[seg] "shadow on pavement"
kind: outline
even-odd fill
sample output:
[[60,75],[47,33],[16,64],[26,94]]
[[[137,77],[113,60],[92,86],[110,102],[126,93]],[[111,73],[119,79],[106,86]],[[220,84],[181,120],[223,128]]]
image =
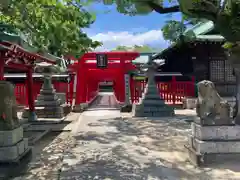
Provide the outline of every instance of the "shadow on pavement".
[[[186,170],[188,165],[185,160],[178,160],[174,159],[176,153],[183,154],[183,146],[186,141],[184,137],[189,129],[189,124],[182,122],[160,121],[136,120],[128,119],[117,118],[113,119],[100,119],[95,123],[90,123],[87,125],[91,128],[104,126],[111,129],[115,126],[116,132],[108,131],[104,133],[99,133],[93,130],[85,133],[81,133],[75,136],[76,140],[76,148],[74,148],[66,154],[60,180],[76,180],[74,179],[89,180],[98,179],[102,180],[106,179],[121,180],[148,180],[152,179],[156,180],[169,179],[174,180],[185,179],[194,180],[198,174],[194,170],[194,168]],[[212,177],[201,171],[201,178],[206,179],[212,179]],[[170,154],[170,161],[166,160],[166,154]]]

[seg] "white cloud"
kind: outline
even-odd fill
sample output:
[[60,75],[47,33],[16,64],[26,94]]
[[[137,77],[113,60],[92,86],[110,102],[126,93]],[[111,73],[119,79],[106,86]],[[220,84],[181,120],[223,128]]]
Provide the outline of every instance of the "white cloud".
[[104,51],[113,49],[117,46],[121,45],[122,46],[144,45],[151,45],[155,47],[165,47],[167,46],[167,42],[163,39],[162,32],[161,30],[150,30],[150,31],[139,33],[134,33],[126,31],[122,32],[112,32],[100,33],[90,36],[93,40],[101,41],[103,44],[103,46],[98,48],[97,50],[100,51]]

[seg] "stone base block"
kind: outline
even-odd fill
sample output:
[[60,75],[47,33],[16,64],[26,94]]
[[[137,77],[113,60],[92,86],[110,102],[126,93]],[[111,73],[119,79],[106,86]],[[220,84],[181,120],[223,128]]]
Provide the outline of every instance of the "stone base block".
[[157,99],[151,99],[145,98],[142,102],[141,104],[144,106],[149,106],[147,105],[154,106],[165,106],[166,105],[164,101],[165,100],[159,99],[161,98]]
[[165,117],[174,116],[174,112],[168,112],[164,111],[166,112],[136,112],[132,115],[135,117]]
[[187,145],[183,146],[186,148],[188,155],[189,161],[194,165],[198,167],[205,167],[209,165],[218,164],[223,164],[227,162],[234,162],[239,163],[240,161],[240,153],[208,153],[200,154],[195,151],[191,146],[187,144]]
[[45,89],[43,89],[41,87],[40,94],[55,94],[56,92],[57,91],[53,88]]
[[155,107],[153,106],[148,107],[141,105],[143,104],[137,105],[139,104],[134,104],[133,107],[133,116],[138,117],[164,117],[173,116],[174,114],[174,110],[173,108],[166,105],[166,106]]
[[157,100],[155,99],[160,99],[161,98],[159,94],[148,94],[147,97],[145,93],[144,96],[145,98],[155,100],[153,99]]
[[183,108],[186,109],[192,109],[196,108],[196,102],[197,98],[193,98],[187,97],[183,99]]
[[22,140],[15,144],[16,145],[6,146],[1,146],[0,149],[0,160],[1,164],[3,162],[12,162],[18,159],[27,151],[29,150],[28,145],[28,141],[26,139],[22,139]]
[[83,112],[86,108],[87,110],[88,104],[89,103],[81,103],[83,104],[75,105],[73,108],[73,112]]
[[59,99],[59,97],[55,94],[49,94],[45,95],[41,94],[38,94],[37,99],[39,101],[54,101]]
[[[63,118],[64,116],[64,110],[63,106],[58,106],[56,107],[36,107],[35,110],[36,113],[38,118]],[[29,108],[26,108],[23,113],[22,116],[22,118],[28,118],[29,112]]]
[[234,126],[235,124],[235,123],[234,119],[229,117],[230,118],[225,119],[219,118],[214,120],[209,118],[207,119],[202,120],[198,117],[195,117],[194,120],[194,122],[201,125],[202,126]]
[[6,131],[0,131],[0,147],[5,146],[10,146],[17,143],[18,142],[23,139],[23,129],[21,126],[17,128],[12,130]]
[[191,124],[192,130],[192,136],[200,140],[239,140],[240,142],[240,125],[230,126],[202,126],[198,124],[194,123]]
[[193,137],[193,136],[190,135],[189,138],[190,145],[198,154],[211,153],[240,153],[240,141],[203,141]]
[[132,110],[132,105],[130,104],[128,105],[123,105],[120,110],[122,112],[131,112]]
[[44,100],[36,100],[35,102],[35,106],[38,107],[54,106],[60,106],[61,104],[61,100],[59,99],[55,100],[52,101],[51,99],[50,101]]

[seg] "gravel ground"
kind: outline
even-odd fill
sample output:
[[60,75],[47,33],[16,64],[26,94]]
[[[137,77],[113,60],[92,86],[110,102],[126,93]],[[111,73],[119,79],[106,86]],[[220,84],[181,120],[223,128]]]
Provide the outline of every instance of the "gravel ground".
[[[62,166],[63,155],[64,151],[72,148],[75,143],[75,140],[70,132],[51,132],[45,136],[38,142],[34,145],[31,159],[29,164],[28,164],[23,168],[21,170],[15,178],[11,178],[14,180],[59,180],[60,171]],[[69,126],[67,129],[74,127],[75,123],[76,123],[80,113],[72,113],[67,116],[66,121],[71,121],[73,122],[62,129],[65,129]],[[44,128],[48,128],[52,125],[47,124]],[[57,124],[52,126],[58,126]]]
[[228,164],[220,165],[210,168],[204,168],[202,169],[193,167],[188,161],[187,154],[184,145],[187,140],[187,134],[190,130],[190,125],[183,120],[191,117],[195,115],[194,111],[188,110],[177,110],[177,118],[167,118],[159,120],[135,119],[125,116],[124,121],[118,111],[97,110],[99,111],[88,111],[84,113],[79,121],[75,137],[75,146],[65,151],[63,159],[63,165],[60,176],[60,180],[151,180],[220,180],[218,179],[240,180],[240,162],[238,165]]

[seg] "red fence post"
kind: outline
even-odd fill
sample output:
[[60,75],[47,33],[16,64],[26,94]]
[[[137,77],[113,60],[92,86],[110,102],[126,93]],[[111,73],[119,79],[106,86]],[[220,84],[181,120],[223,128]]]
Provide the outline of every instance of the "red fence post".
[[37,118],[35,111],[34,96],[34,90],[33,79],[32,75],[33,73],[33,69],[31,68],[29,68],[27,72],[27,81],[28,97],[29,113],[29,118],[28,116],[29,121],[33,121],[38,119]]
[[191,88],[192,90],[190,96],[195,97],[195,78],[196,77],[192,76],[191,83]]
[[172,101],[174,106],[176,103],[176,94],[177,88],[176,84],[177,82],[176,81],[176,77],[174,76],[172,76],[172,92],[171,90],[172,94],[171,92],[172,96]]
[[4,75],[4,71],[5,59],[2,58],[0,61],[0,79],[1,81],[5,80]]
[[68,93],[68,101],[71,106],[72,106],[73,102],[73,99],[74,95],[73,97],[74,91],[75,78],[75,74],[70,74],[70,79]]

